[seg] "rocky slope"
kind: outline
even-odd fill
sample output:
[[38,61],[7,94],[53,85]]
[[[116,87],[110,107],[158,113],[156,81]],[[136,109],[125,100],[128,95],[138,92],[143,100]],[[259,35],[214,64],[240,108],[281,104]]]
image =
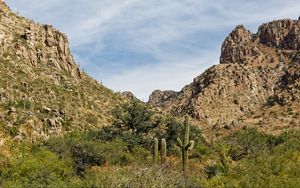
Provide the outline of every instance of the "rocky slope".
[[202,127],[221,131],[225,129],[231,129],[240,128],[244,126],[252,126],[259,127],[270,132],[276,132],[285,128],[298,128],[299,124],[300,102],[300,20],[293,20],[286,19],[269,22],[260,26],[256,34],[251,33],[241,25],[236,27],[229,35],[223,43],[221,51],[220,64],[212,67],[199,76],[190,84],[186,86],[172,97],[164,100],[163,91],[158,98],[156,91],[149,97],[159,99],[154,101],[150,99],[149,104],[160,107],[164,112],[179,115],[188,114],[198,121]]
[[67,37],[49,25],[41,25],[25,18],[19,16],[11,11],[2,0],[0,2],[0,112],[0,144],[1,150],[14,142],[20,142],[25,140],[29,140],[33,142],[53,136],[61,135],[68,131],[79,129],[94,128],[100,127],[106,124],[110,121],[110,112],[112,108],[126,100],[121,94],[115,94],[112,91],[101,85],[81,71],[74,61],[69,48]]
[[151,95],[149,97],[148,103],[155,106],[165,102],[171,99],[172,98],[177,96],[177,92],[170,90],[164,91],[158,90],[154,90],[156,91],[153,91]]

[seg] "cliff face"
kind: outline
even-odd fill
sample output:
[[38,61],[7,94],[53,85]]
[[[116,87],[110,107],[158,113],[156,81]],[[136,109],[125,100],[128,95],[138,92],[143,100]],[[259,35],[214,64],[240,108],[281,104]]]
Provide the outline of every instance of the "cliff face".
[[170,100],[170,98],[175,97],[177,94],[177,92],[169,90],[166,91],[156,90],[154,91],[153,91],[149,97],[148,104],[155,106],[165,102],[166,101]]
[[70,131],[87,129],[100,127],[110,122],[110,110],[125,100],[120,94],[116,94],[95,81],[84,73],[79,68],[75,63],[70,51],[67,37],[49,25],[41,25],[18,15],[12,12],[3,1],[0,1],[0,112],[0,147],[4,147],[15,142],[21,142],[25,140],[29,140],[35,142],[41,139],[46,139],[52,136],[58,136]]
[[300,73],[300,51],[299,47],[300,43],[300,21],[284,19],[267,23],[260,26],[257,33],[253,34],[242,26],[237,26],[229,35],[223,43],[221,51],[220,64],[212,67],[199,76],[190,84],[186,86],[172,98],[153,103],[167,113],[179,115],[187,113],[200,122],[200,125],[211,129],[234,128],[238,128],[249,125],[259,127],[263,126],[267,131],[274,131],[289,127],[295,127],[299,124],[300,98],[299,88]]
[[46,65],[52,66],[59,70],[66,71],[74,77],[80,77],[80,72],[75,64],[69,48],[68,41],[67,37],[49,25],[40,25],[19,16],[14,13],[2,2],[0,4],[0,11],[1,15],[0,20],[0,54],[6,58],[10,58],[21,59],[29,65],[34,66]]

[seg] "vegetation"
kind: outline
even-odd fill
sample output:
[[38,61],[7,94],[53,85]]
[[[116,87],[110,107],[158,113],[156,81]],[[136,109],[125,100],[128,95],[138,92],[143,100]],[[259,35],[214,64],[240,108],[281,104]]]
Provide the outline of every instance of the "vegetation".
[[154,138],[153,153],[153,163],[156,164],[157,164],[158,160],[158,148],[159,150],[158,145],[158,139],[156,138]]
[[187,173],[188,163],[188,151],[192,149],[194,146],[194,142],[192,139],[190,142],[189,138],[190,130],[190,126],[189,117],[187,116],[185,117],[184,128],[182,130],[182,140],[179,138],[177,138],[177,140],[178,144],[181,149],[182,165],[182,169],[186,176]]
[[[182,148],[176,146],[175,142],[178,135],[174,130],[180,130],[183,126],[180,120],[169,117],[164,117],[156,113],[146,106],[137,103],[125,105],[114,110],[115,121],[112,126],[97,130],[91,130],[84,132],[71,133],[63,137],[54,138],[39,144],[26,144],[16,145],[14,150],[18,154],[8,162],[1,156],[0,183],[1,187],[209,187],[297,187],[300,183],[300,131],[291,131],[275,136],[266,134],[253,129],[244,129],[210,144],[204,142],[200,134],[192,132],[190,137],[195,139],[195,145],[188,155],[190,159],[188,162],[192,170],[185,176],[182,176],[181,154]],[[154,138],[160,138],[166,136],[166,144],[172,143],[172,151],[168,150],[164,165],[153,165],[153,158],[152,151]],[[189,124],[186,119],[184,126],[186,131]],[[143,124],[146,128],[138,125],[139,123]],[[192,124],[190,129],[196,129]],[[150,144],[147,140],[152,137]],[[158,140],[154,139],[157,144],[158,151]]]
[[[160,148],[160,154],[161,164],[164,164],[166,161],[167,153],[166,140],[163,138],[160,143],[161,143]],[[153,164],[158,164],[158,157],[159,159],[158,155],[159,151],[158,143],[158,139],[156,138],[154,138],[153,151]]]

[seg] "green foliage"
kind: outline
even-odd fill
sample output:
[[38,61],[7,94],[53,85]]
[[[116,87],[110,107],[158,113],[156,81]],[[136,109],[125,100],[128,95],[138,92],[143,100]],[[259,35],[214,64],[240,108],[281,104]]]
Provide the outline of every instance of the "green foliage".
[[242,148],[245,152],[252,154],[257,154],[262,152],[266,152],[271,149],[284,142],[287,139],[283,136],[285,135],[279,136],[275,136],[260,132],[259,133],[256,129],[250,128],[251,129],[246,129],[238,132],[233,135],[228,142],[229,144],[235,146],[233,147],[238,147]]
[[[238,132],[224,141],[228,144],[222,146],[226,154],[226,159],[231,160],[227,158],[231,152],[232,157],[233,147],[235,152],[243,153],[245,148],[250,152],[247,153],[237,161],[235,165],[224,165],[224,156],[219,155],[219,162],[215,164],[206,166],[205,171],[209,179],[207,180],[203,180],[199,183],[204,187],[229,187],[227,188],[242,187],[256,188],[265,187],[294,187],[298,187],[300,183],[300,157],[300,132],[287,132],[277,136],[272,136],[259,132],[254,129],[247,129]],[[220,148],[219,144],[216,148]]]
[[[120,139],[114,139],[103,142],[96,139],[93,133],[73,133],[61,138],[53,138],[43,144],[37,145],[30,149],[30,145],[25,145],[18,147],[19,153],[10,163],[2,156],[1,160],[3,164],[1,170],[0,187],[209,187],[233,188],[238,187],[287,187],[296,188],[300,182],[300,132],[289,132],[276,136],[271,136],[252,129],[246,129],[238,132],[211,145],[204,144],[196,145],[192,154],[196,158],[190,158],[190,164],[193,168],[186,177],[181,176],[177,166],[167,165],[169,166],[152,165],[150,151],[140,146],[128,147],[128,143]],[[206,173],[195,175],[197,171]],[[245,152],[250,144],[252,148]]]
[[73,177],[72,164],[71,160],[67,159],[60,159],[55,153],[48,151],[44,150],[40,150],[18,160],[9,168],[5,169],[2,173],[2,186],[5,187],[67,187],[66,183],[70,182],[72,177]]
[[[105,141],[110,141],[117,138],[122,140],[127,143],[129,147],[133,147],[139,145],[148,148],[152,147],[153,143],[153,137],[161,138],[165,138],[167,143],[168,152],[172,154],[176,153],[175,144],[177,139],[180,135],[182,127],[182,123],[173,117],[167,117],[162,115],[155,111],[150,107],[142,103],[135,101],[128,103],[123,105],[113,110],[114,121],[112,125],[101,129],[97,132],[90,136],[96,140]],[[191,133],[190,137],[198,143],[204,142],[201,132],[196,126],[191,125]]]
[[147,106],[143,104],[136,101],[128,103],[114,109],[112,113],[114,117],[114,121],[112,126],[106,127],[102,129],[97,133],[93,133],[93,137],[97,140],[104,141],[109,141],[117,138],[123,140],[127,143],[130,148],[132,148],[137,145],[148,147],[152,146],[152,141],[151,134],[156,135],[161,132],[162,127],[163,123],[163,119],[162,116],[158,115],[154,110]]
[[83,135],[78,133],[74,133],[67,136],[63,139],[59,138],[50,140],[46,143],[46,147],[52,151],[56,153],[62,157],[71,157],[75,164],[74,168],[76,169],[77,174],[82,175],[86,168],[93,166],[99,166],[103,165],[107,163],[113,165],[127,165],[133,162],[133,156],[129,152],[129,150],[126,143],[119,139],[113,140],[109,142],[102,143],[98,141],[92,140],[89,136],[89,134]]
[[17,126],[15,125],[12,126],[7,128],[7,130],[9,134],[9,135],[13,136],[13,137],[18,135],[19,134],[19,130]]
[[113,125],[119,128],[132,131],[133,134],[148,133],[150,130],[159,125],[159,119],[154,118],[155,112],[149,107],[139,102],[135,101],[132,101],[134,102],[124,104],[124,105],[113,110],[113,115],[115,118]]

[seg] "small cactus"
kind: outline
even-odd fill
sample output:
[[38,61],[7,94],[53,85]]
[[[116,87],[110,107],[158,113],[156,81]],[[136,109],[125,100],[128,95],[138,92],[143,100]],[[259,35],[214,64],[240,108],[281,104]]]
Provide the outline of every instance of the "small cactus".
[[154,138],[153,154],[153,163],[156,164],[157,164],[158,160],[158,139],[156,138]]
[[166,149],[167,151],[166,146],[166,140],[165,139],[161,139],[161,162],[162,164],[166,162]]
[[[160,154],[161,162],[162,164],[166,162],[166,154],[167,150],[166,145],[166,141],[165,139],[161,139]],[[153,154],[153,163],[156,164],[158,163],[159,154],[157,153],[159,153],[158,148],[158,139],[156,138],[154,138]]]
[[[182,152],[182,169],[184,173],[186,173],[188,168],[188,151],[189,151],[193,148],[194,144],[194,142],[192,139],[190,142],[189,138],[190,128],[189,118],[187,115],[185,118],[183,130],[182,135],[182,140],[179,138],[177,138],[177,142],[179,147],[181,148]],[[183,139],[183,143],[182,141]]]

